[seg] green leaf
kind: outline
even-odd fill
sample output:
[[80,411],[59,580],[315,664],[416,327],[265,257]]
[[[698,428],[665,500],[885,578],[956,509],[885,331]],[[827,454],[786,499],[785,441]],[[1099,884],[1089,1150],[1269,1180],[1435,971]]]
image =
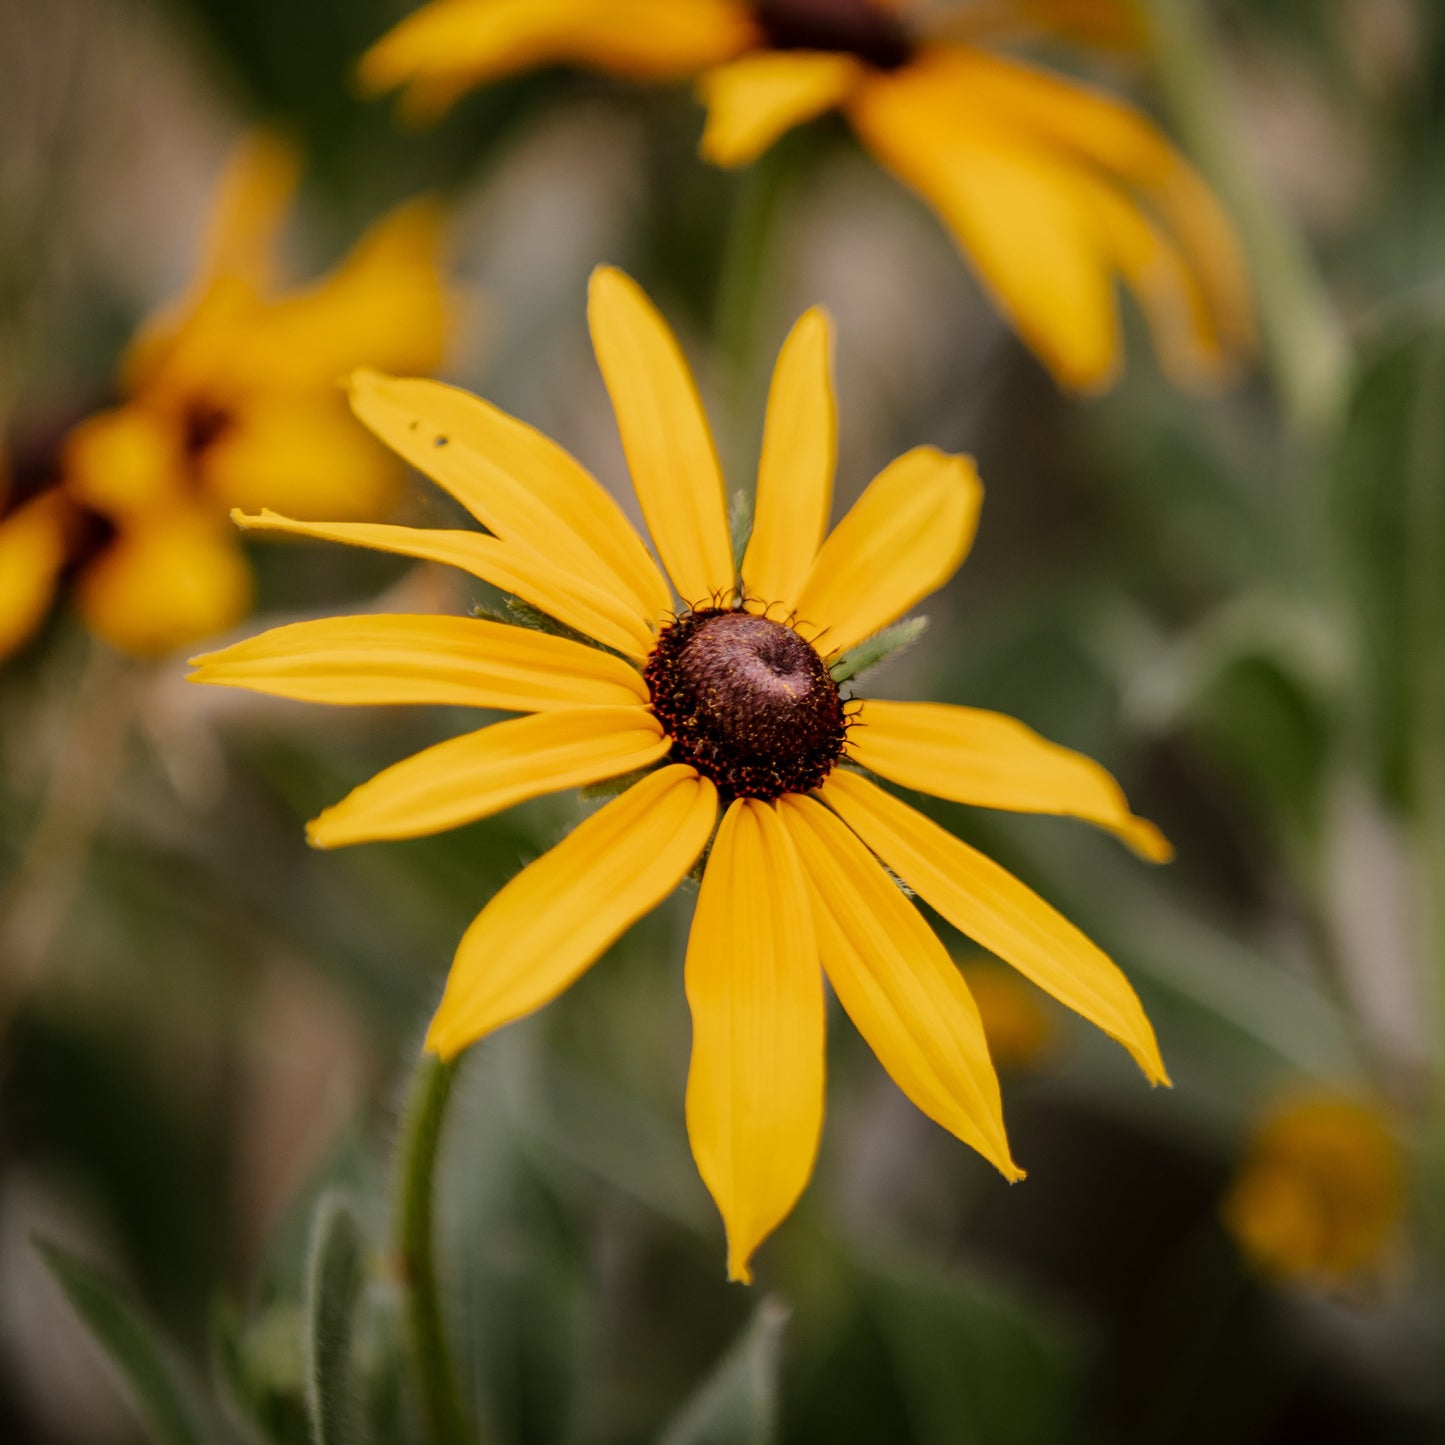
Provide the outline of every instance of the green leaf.
[[735,567],[740,569],[751,536],[754,518],[754,503],[750,493],[740,490],[731,495],[729,513],[730,531]]
[[700,1385],[661,1436],[660,1445],[768,1445],[778,1437],[778,1382],[783,1332],[790,1311],[781,1300],[770,1297],[763,1300],[743,1333],[707,1378]]
[[923,1259],[888,1262],[868,1261],[867,1292],[914,1422],[910,1437],[918,1445],[953,1445],[959,1441],[987,1441],[991,1445],[1048,1445],[1070,1438],[1070,1424],[1077,1419],[1081,1374],[1081,1349],[1075,1333],[1039,1305],[998,1283]]
[[1360,630],[1357,645],[1361,673],[1352,696],[1382,787],[1397,803],[1406,804],[1419,793],[1421,767],[1430,765],[1445,707],[1440,639],[1445,633],[1445,409],[1445,326],[1437,316],[1395,327],[1367,351],[1359,371],[1335,470],[1334,503],[1343,564]]
[[831,666],[830,674],[834,682],[840,684],[853,679],[893,655],[910,647],[919,640],[930,624],[927,616],[916,616],[896,623],[859,644]]
[[208,1424],[199,1393],[168,1346],[139,1311],[106,1276],[53,1242],[37,1240],[35,1244],[50,1272],[105,1353],[130,1385],[151,1439],[162,1445],[213,1445],[215,1434]]
[[315,1212],[306,1277],[304,1348],[307,1356],[306,1405],[314,1445],[350,1445],[366,1436],[357,1410],[358,1392],[353,1375],[353,1343],[360,1297],[365,1281],[365,1238],[353,1212],[341,1196],[331,1191],[321,1197]]

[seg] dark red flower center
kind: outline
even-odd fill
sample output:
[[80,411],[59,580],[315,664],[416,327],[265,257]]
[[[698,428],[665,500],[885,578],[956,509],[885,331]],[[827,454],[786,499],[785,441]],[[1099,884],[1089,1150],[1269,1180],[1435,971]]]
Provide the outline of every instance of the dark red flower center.
[[894,70],[908,62],[914,47],[900,19],[879,0],[754,0],[754,11],[771,48],[779,50],[809,50],[851,54],[881,70]]
[[689,613],[662,631],[645,670],[655,713],[673,742],[672,755],[712,780],[727,800],[744,797],[772,800],[790,792],[804,793],[818,787],[841,757],[847,732],[843,700],[818,652],[792,628],[747,612],[709,608]]

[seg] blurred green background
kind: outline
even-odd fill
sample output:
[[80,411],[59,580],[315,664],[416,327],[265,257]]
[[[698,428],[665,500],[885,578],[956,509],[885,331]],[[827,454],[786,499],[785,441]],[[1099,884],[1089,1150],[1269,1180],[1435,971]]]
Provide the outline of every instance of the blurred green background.
[[[1027,1182],[1014,1187],[908,1107],[849,1027],[832,1029],[824,1152],[804,1201],[763,1252],[752,1291],[724,1283],[722,1231],[690,1159],[681,1113],[689,1031],[680,974],[688,897],[641,923],[561,1001],[470,1052],[443,1150],[437,1248],[468,1401],[497,1442],[1289,1442],[1442,1440],[1445,912],[1445,14],[1434,0],[1223,0],[1209,11],[1228,99],[1212,144],[1231,145],[1303,252],[1349,357],[1325,405],[1303,415],[1269,364],[1217,398],[1171,392],[1136,334],[1122,384],[1099,402],[1066,399],[989,310],[935,220],[826,121],[788,138],[759,170],[725,175],[694,159],[702,115],[688,94],[550,73],[473,94],[435,131],[407,132],[349,88],[353,60],[405,7],[371,0],[24,0],[0,8],[0,416],[15,447],[106,399],[117,356],[139,318],[184,287],[226,151],[257,120],[283,127],[308,158],[296,256],[320,270],[385,206],[423,189],[446,195],[467,319],[446,374],[538,425],[624,491],[622,456],[584,332],[585,277],[603,259],[628,267],[678,328],[699,371],[733,486],[749,485],[771,358],[796,315],[822,301],[837,319],[841,504],[902,448],[924,441],[976,454],[988,494],[975,555],[929,611],[926,639],[869,681],[877,692],[996,707],[1105,762],[1180,850],[1162,873],[1074,824],[931,808],[1019,874],[1119,959],[1154,1018],[1176,1088],[1149,1092],[1123,1052],[1038,995],[1047,1024],[1004,1075],[1005,1111]],[[6,1444],[308,1438],[305,1341],[329,1298],[352,1318],[353,1439],[416,1439],[383,1240],[401,1089],[460,931],[487,896],[579,816],[576,798],[547,799],[439,839],[310,854],[301,824],[374,770],[464,726],[460,713],[316,710],[185,687],[182,660],[138,669],[109,656],[64,614],[0,674],[0,1428]],[[1342,1284],[1278,1277],[1241,1250],[1220,1216],[1257,1126],[1281,1097],[1340,1090],[1379,1109],[1405,1158],[1409,1185],[1388,1249]],[[388,588],[420,611],[490,600],[376,558],[257,547],[264,621],[363,604]],[[1163,58],[1112,71],[1190,147],[1200,131]],[[76,1300],[141,1382],[127,1382],[75,1316]],[[444,516],[438,493],[411,479],[411,513]]]

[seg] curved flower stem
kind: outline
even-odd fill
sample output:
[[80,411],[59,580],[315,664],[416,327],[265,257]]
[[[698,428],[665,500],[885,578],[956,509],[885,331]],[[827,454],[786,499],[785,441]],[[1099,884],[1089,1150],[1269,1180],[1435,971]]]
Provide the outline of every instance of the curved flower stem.
[[1248,257],[1269,360],[1291,429],[1305,436],[1319,435],[1337,421],[1346,390],[1350,358],[1348,343],[1305,244],[1261,174],[1237,122],[1207,18],[1196,0],[1157,0],[1148,10],[1157,71],[1186,143],[1221,194],[1238,227]]
[[410,1347],[430,1439],[438,1445],[470,1445],[474,1437],[463,1410],[445,1334],[435,1259],[435,1173],[446,1110],[456,1073],[456,1063],[424,1053],[418,1061],[408,1092],[397,1162],[397,1200],[394,1247],[405,1294],[404,1308]]

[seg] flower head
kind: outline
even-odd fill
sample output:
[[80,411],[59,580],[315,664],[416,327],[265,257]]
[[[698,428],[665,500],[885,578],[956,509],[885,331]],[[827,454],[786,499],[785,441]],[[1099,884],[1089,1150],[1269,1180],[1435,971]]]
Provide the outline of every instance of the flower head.
[[428,371],[438,366],[447,325],[439,264],[440,216],[433,204],[415,201],[381,220],[331,274],[303,290],[276,292],[274,246],[298,176],[290,148],[261,136],[240,150],[219,190],[201,271],[189,294],[144,325],[125,355],[120,374],[122,401],[75,426],[44,473],[0,486],[0,657],[26,639],[44,616],[63,580],[90,629],[124,651],[145,655],[192,643],[234,624],[249,609],[250,573],[227,518],[230,507],[271,501],[308,516],[366,517],[385,510],[401,473],[396,463],[349,418],[336,382],[359,363]]
[[1164,365],[1181,384],[1210,384],[1227,374],[1254,339],[1247,287],[1230,227],[1204,183],[1147,118],[1112,97],[983,47],[1041,30],[1120,46],[1136,41],[1137,17],[1117,0],[975,0],[957,10],[946,33],[929,34],[907,0],[430,0],[376,44],[361,61],[361,81],[375,92],[400,87],[413,115],[435,115],[471,87],[545,64],[574,64],[640,80],[694,78],[708,113],[701,146],[704,157],[726,167],[750,163],[791,128],[830,110],[840,109],[864,146],[937,213],[1001,312],[1063,385],[1092,392],[1110,384],[1122,352],[1115,281],[1132,291],[1151,327]]
[[1310,1093],[1280,1101],[1259,1121],[1250,1140],[1244,1160],[1223,1204],[1223,1220],[1251,1262],[1266,1275],[1338,1286],[1378,1266],[1396,1239],[1403,1215],[1405,1187],[1404,1163],[1387,1120],[1376,1107],[1333,1093]]
[[980,1016],[961,973],[890,871],[965,933],[1121,1041],[1153,1082],[1166,1078],[1152,1030],[1135,994],[1113,962],[1023,884],[864,774],[967,803],[1081,817],[1113,831],[1146,857],[1164,859],[1169,847],[1100,767],[1008,718],[976,709],[844,698],[842,658],[950,578],[970,547],[982,493],[971,461],[920,446],[886,467],[829,533],[836,437],[828,317],[810,310],[786,340],[771,385],[751,539],[736,567],[713,438],[684,358],[666,324],[632,280],[605,268],[591,282],[590,326],[638,498],[671,586],[612,497],[555,443],[475,397],[435,383],[358,373],[351,387],[357,416],[464,504],[486,533],[241,516],[244,527],[352,543],[461,567],[602,646],[479,617],[375,616],[295,623],[198,659],[195,680],[330,704],[452,703],[524,714],[442,743],[383,772],[311,823],[310,840],[322,847],[435,832],[559,789],[643,774],[495,895],[465,933],[427,1044],[446,1058],[551,1000],[706,858],[684,969],[694,1028],[686,1117],[696,1162],[728,1226],[730,1274],[747,1280],[752,1252],[789,1211],[811,1173],[823,1117],[824,975],[894,1080],[925,1113],[1016,1179]]

